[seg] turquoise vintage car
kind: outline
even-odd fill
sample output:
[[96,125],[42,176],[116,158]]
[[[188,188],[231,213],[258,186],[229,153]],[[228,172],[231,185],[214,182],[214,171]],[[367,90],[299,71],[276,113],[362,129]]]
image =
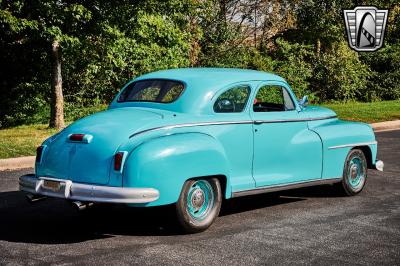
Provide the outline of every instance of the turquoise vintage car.
[[79,207],[98,202],[127,204],[134,207],[142,207],[175,204],[178,220],[187,232],[197,232],[207,229],[219,214],[222,200],[242,196],[314,185],[337,183],[346,194],[354,195],[360,192],[366,183],[367,169],[383,170],[383,163],[377,159],[377,142],[370,126],[366,124],[339,120],[334,112],[326,108],[306,106],[304,97],[299,103],[285,79],[273,74],[253,70],[210,68],[189,68],[160,71],[141,76],[128,83],[114,99],[107,110],[78,120],[57,134],[46,140],[37,150],[35,174],[20,177],[20,189],[29,193],[30,198],[34,200],[41,196],[58,197],[74,202]]

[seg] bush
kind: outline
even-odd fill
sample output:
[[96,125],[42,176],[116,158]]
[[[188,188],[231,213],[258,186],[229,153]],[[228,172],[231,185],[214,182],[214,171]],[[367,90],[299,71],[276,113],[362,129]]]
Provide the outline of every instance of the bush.
[[313,72],[313,67],[311,63],[313,58],[313,53],[312,46],[295,43],[293,44],[279,38],[276,41],[276,51],[272,52],[272,54],[275,60],[276,64],[274,71],[286,79],[291,86],[293,91],[297,96],[299,98],[305,95],[309,95],[310,102],[318,100],[310,87],[310,82]]
[[200,62],[202,66],[209,67],[224,67],[231,68],[254,69],[264,71],[271,72],[273,71],[275,62],[267,55],[262,53],[255,48],[241,45],[241,46],[226,48],[226,47],[213,50],[212,53],[215,55],[213,56],[202,54],[201,57],[202,57]]
[[362,94],[363,96],[363,100],[370,101],[382,99],[387,100],[396,99],[400,99],[400,43],[392,44],[393,45],[388,44],[380,50],[374,53],[365,53],[361,55],[361,59],[367,64],[371,66],[371,73],[366,87]]
[[313,79],[313,90],[319,97],[320,101],[337,100],[345,101],[362,99],[363,95],[363,91],[365,91],[370,74],[370,70],[369,66],[360,61],[357,52],[351,50],[345,42],[342,42],[335,45],[331,51],[322,53],[320,57],[315,59],[315,69]]

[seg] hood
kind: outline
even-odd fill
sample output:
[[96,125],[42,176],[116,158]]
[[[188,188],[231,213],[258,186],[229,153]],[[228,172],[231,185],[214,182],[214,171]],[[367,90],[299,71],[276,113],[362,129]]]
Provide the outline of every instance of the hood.
[[[96,184],[107,184],[108,182],[114,155],[119,146],[127,141],[131,134],[163,119],[164,114],[146,110],[143,108],[125,107],[127,108],[118,108],[105,111],[83,118],[75,122],[66,128],[56,136],[51,138],[43,144],[47,146],[41,164],[37,169],[37,175],[71,180],[77,182]],[[69,134],[88,134],[92,136],[90,143],[76,143],[68,141]]]

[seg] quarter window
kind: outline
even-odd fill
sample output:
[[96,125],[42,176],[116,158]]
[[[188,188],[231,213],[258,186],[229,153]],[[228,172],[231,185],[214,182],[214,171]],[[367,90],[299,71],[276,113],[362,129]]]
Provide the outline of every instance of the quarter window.
[[295,108],[294,104],[288,92],[285,88],[281,86],[271,85],[266,85],[261,87],[257,93],[253,106],[253,112],[270,112],[285,111],[294,110]]
[[248,100],[250,93],[250,86],[236,86],[226,91],[220,95],[217,99],[214,104],[214,111],[218,113],[235,113],[242,112],[244,109]]

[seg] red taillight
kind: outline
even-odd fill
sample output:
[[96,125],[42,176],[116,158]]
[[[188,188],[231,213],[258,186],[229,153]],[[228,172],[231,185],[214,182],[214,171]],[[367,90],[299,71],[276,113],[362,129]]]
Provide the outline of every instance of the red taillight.
[[36,153],[36,162],[40,163],[42,157],[43,149],[44,151],[44,146],[39,146],[38,148],[37,146]]
[[83,141],[85,134],[71,134],[69,137],[70,140],[73,141]]
[[114,159],[114,170],[116,171],[120,171],[122,166],[123,156],[124,158],[124,152],[119,152],[115,154]]

